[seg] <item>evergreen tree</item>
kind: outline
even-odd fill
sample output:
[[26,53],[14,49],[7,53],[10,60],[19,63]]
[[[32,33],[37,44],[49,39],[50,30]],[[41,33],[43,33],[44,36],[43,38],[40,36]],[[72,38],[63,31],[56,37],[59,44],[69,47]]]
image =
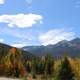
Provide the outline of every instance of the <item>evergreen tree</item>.
[[74,74],[70,65],[69,61],[67,57],[65,57],[63,62],[62,62],[60,70],[58,76],[58,80],[74,80]]
[[41,60],[39,63],[39,70],[40,74],[44,74],[45,68],[45,62]]
[[31,73],[32,68],[30,63],[28,62],[27,61],[25,68],[26,66],[26,71],[29,73]]
[[35,58],[32,62],[32,70],[33,74],[36,74],[37,72],[37,64],[38,64],[36,59]]
[[54,69],[54,62],[53,58],[49,53],[47,56],[46,54],[45,61],[45,73],[48,75],[53,75]]

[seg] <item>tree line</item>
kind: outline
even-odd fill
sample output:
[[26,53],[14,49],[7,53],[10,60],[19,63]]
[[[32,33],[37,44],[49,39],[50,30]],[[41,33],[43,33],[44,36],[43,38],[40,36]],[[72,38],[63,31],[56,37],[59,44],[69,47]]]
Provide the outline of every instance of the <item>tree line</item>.
[[[71,66],[71,63],[69,57],[66,56],[60,60],[56,60],[58,61],[54,60],[54,58],[49,54],[45,55],[47,56],[42,56],[42,57],[38,59],[38,58],[33,59],[29,61],[30,60],[26,60],[26,62],[22,57],[21,52],[20,50],[15,48],[11,48],[9,51],[9,53],[5,56],[4,57],[1,61],[0,68],[0,76],[4,76],[2,75],[9,77],[18,77],[16,78],[23,77],[28,77],[26,76],[30,75],[33,77],[31,78],[36,78],[38,77],[44,79],[48,80],[46,79],[51,78],[55,80],[78,80],[79,77],[80,79],[80,77],[79,75],[77,79],[76,74],[73,68],[72,67],[72,65],[75,65],[73,63]],[[79,65],[78,67],[75,68],[77,68],[80,67]],[[79,62],[78,64],[80,64]],[[56,65],[58,66],[55,66]]]

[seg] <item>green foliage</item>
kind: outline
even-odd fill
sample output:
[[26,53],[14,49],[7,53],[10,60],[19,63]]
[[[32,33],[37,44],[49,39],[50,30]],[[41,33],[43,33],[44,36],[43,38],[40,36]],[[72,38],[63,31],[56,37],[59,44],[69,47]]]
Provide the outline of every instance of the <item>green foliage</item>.
[[75,76],[70,65],[69,61],[67,57],[66,56],[63,62],[62,62],[60,70],[58,75],[58,79],[61,80],[74,80],[74,76]]
[[50,54],[46,56],[45,55],[44,59],[38,60],[39,59],[35,59],[33,62],[33,66],[32,64],[33,68],[33,72],[36,74],[41,74],[52,75],[54,71],[54,61]]
[[45,58],[45,73],[48,75],[52,75],[54,71],[54,61],[51,55],[49,53]]
[[40,68],[41,64],[40,66],[40,61],[36,59],[33,61],[33,66],[32,64],[33,68],[33,73],[36,74],[40,74]]
[[49,54],[45,55],[47,56],[43,56],[40,58],[35,58],[31,60],[32,59],[27,59],[31,57],[29,55],[25,61],[23,58],[22,51],[19,49],[15,48],[11,48],[6,55],[6,56],[3,57],[3,59],[1,59],[0,68],[0,75],[2,74],[9,77],[21,77],[26,76],[25,79],[26,80],[28,76],[29,79],[29,75],[30,73],[31,77],[36,78],[36,80],[38,80],[37,77],[38,77],[42,79],[51,80],[51,79],[56,80],[74,80],[74,76],[76,80],[79,80],[80,78],[80,59],[72,59],[68,57],[70,56],[64,57],[64,61],[63,59],[54,60],[52,56]]
[[37,74],[44,74],[45,67],[45,63],[42,61],[38,61],[36,66],[37,72]]
[[31,73],[32,68],[30,62],[28,62],[25,64],[26,70],[28,73]]

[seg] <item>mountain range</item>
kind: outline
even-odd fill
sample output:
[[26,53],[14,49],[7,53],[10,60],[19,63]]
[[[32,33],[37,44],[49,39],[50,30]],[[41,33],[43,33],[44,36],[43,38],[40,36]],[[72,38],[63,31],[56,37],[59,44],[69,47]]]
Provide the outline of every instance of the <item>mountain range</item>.
[[[23,59],[28,60],[32,60],[33,58],[42,57],[40,56],[45,56],[46,54],[50,54],[55,57],[60,57],[66,54],[67,55],[73,57],[80,57],[80,38],[76,38],[70,41],[64,40],[57,43],[58,44],[43,46],[45,45],[35,46],[25,46],[21,48],[16,48],[20,50],[23,56]],[[0,43],[0,59],[1,59],[8,54],[10,49],[14,47],[11,46],[3,43]]]
[[44,46],[43,45],[39,46],[26,46],[22,48],[24,51],[27,51],[37,56],[42,56],[48,54],[50,54],[55,57],[62,56],[66,54],[67,55],[73,57],[80,57],[80,38],[76,38],[70,41],[64,40],[57,43],[58,44]]

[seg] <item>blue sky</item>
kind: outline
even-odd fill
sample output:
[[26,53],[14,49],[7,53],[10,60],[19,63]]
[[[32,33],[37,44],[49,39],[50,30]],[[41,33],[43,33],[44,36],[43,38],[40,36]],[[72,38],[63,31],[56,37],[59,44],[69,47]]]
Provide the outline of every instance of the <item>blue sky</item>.
[[63,40],[70,40],[76,37],[80,37],[80,0],[0,0],[0,42],[8,44],[14,46],[21,47],[27,45],[27,46],[32,45],[42,45],[55,44],[60,41]]

